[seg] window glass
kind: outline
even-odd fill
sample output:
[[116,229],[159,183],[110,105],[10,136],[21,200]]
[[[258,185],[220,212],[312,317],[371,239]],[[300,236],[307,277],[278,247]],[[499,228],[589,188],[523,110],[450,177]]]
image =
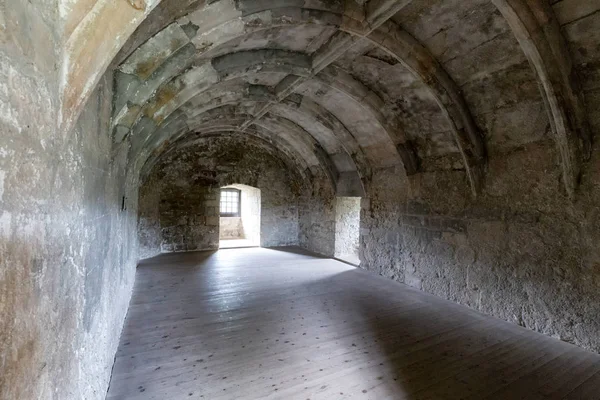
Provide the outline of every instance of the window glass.
[[221,216],[240,216],[240,191],[236,189],[221,189],[220,206],[220,212]]

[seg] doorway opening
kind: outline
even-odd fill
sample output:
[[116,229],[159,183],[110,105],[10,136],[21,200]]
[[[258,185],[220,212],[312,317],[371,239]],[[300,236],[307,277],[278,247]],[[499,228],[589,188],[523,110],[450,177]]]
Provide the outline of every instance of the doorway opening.
[[260,245],[260,225],[261,203],[261,194],[260,189],[245,185],[237,184],[221,187],[220,192],[219,244],[219,248],[256,247]]
[[360,222],[360,207],[361,197],[337,197],[336,202],[335,246],[334,255],[336,258],[357,266],[360,264],[359,254]]

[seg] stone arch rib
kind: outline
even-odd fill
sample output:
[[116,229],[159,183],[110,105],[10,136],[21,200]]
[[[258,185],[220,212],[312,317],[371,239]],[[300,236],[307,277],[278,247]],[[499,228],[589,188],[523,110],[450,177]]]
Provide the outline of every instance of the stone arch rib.
[[527,58],[535,71],[561,160],[563,182],[568,196],[573,197],[577,188],[582,162],[590,157],[591,147],[591,140],[583,98],[566,43],[550,5],[544,0],[491,0],[506,19]]
[[483,139],[476,125],[469,109],[457,85],[438,62],[422,44],[393,22],[389,21],[368,35],[367,39],[381,49],[395,58],[415,76],[421,80],[430,91],[438,105],[448,121],[461,154],[473,196],[477,195],[481,188],[483,177],[483,170],[486,160],[486,151]]

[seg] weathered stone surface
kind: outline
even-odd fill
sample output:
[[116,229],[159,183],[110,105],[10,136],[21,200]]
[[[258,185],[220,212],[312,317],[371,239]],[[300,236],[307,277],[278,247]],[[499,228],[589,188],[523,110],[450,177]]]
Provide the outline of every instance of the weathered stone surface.
[[522,150],[490,157],[487,185],[477,201],[470,200],[460,173],[429,173],[413,178],[413,193],[400,203],[374,194],[360,224],[369,232],[362,235],[361,251],[363,267],[418,288],[496,316],[596,351],[600,349],[597,336],[588,334],[600,329],[598,293],[598,255],[592,243],[598,241],[600,232],[590,226],[599,226],[597,204],[592,198],[598,195],[598,176],[586,175],[581,190],[587,192],[574,204],[561,192],[560,171],[556,163],[557,153],[551,141],[526,147]]
[[327,256],[332,257],[335,251],[335,200],[333,188],[320,182],[315,181],[310,191],[303,196],[299,203],[299,242],[301,246],[314,252]]
[[38,399],[103,398],[110,378],[111,366],[132,289],[137,253],[136,239],[131,234],[137,217],[136,182],[126,177],[126,152],[113,152],[109,124],[112,80],[110,75],[104,78],[84,109],[73,131],[66,133],[57,128],[58,101],[53,79],[28,60],[8,57],[3,48],[0,52],[1,109],[0,122],[0,177],[2,181],[0,203],[0,320],[4,321],[0,329],[0,399]]
[[219,239],[241,239],[245,238],[241,217],[220,217],[219,226]]
[[234,182],[262,189],[262,245],[297,244],[330,257],[340,252],[334,237],[344,225],[336,196],[361,196],[359,251],[363,268],[479,310],[596,351],[600,351],[600,255],[597,244],[600,239],[600,149],[588,145],[584,130],[597,139],[600,121],[600,5],[591,0],[533,1],[518,0],[344,1],[59,0],[0,1],[0,321],[0,397],[12,399],[103,399],[116,343],[132,286],[135,260],[163,251],[181,251],[215,247],[216,241],[218,187]]
[[359,258],[360,232],[360,223],[361,197],[338,197],[336,200],[335,239],[335,257],[352,262],[356,262]]
[[305,188],[306,182],[275,153],[251,138],[234,135],[229,137],[195,138],[177,143],[156,161],[140,191],[140,211],[139,230],[140,244],[144,257],[161,252],[198,250],[218,248],[219,232],[219,189],[223,186],[240,183],[261,189],[260,245],[265,246],[297,245],[299,241],[299,220],[298,201]]

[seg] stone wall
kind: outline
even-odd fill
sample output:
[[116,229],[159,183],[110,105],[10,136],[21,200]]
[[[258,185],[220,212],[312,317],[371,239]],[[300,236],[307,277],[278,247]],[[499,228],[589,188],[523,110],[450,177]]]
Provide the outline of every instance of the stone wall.
[[139,209],[138,223],[139,259],[145,259],[160,254],[162,241],[161,232],[159,208],[160,196],[160,191],[157,185],[149,184],[145,184],[140,187],[139,192],[139,200],[138,211]]
[[218,188],[214,188],[205,182],[194,182],[180,181],[178,182],[166,182],[162,189],[159,207],[161,234],[161,252],[196,251],[214,249],[218,248],[219,240],[219,212],[218,208],[219,196]]
[[425,291],[529,328],[596,351],[600,351],[600,267],[600,253],[597,244],[600,239],[600,211],[597,200],[600,195],[600,152],[596,149],[583,177],[581,187],[574,200],[568,200],[561,183],[555,143],[549,140],[533,143],[518,150],[505,153],[491,154],[484,187],[480,196],[474,198],[470,195],[463,171],[442,171],[418,174],[411,177],[410,190],[393,186],[393,172],[380,170],[373,179],[374,185],[362,215],[361,251],[362,267]]
[[54,25],[58,19],[54,3],[9,1],[0,5],[0,181],[0,354],[0,399],[101,399],[105,397],[116,347],[133,285],[136,259],[135,231],[137,210],[136,181],[125,176],[127,157],[127,148],[113,149],[109,129],[112,77],[105,77],[90,99],[73,130],[64,130],[58,125],[60,110],[58,95],[57,62],[59,29]]
[[242,229],[243,237],[248,240],[253,244],[260,245],[260,239],[261,223],[260,219],[261,209],[261,193],[259,189],[244,185],[234,185],[234,187],[241,190],[241,211]]
[[335,248],[335,257],[350,262],[355,263],[359,261],[360,219],[361,198],[357,197],[336,197],[336,203]]
[[242,239],[245,237],[241,217],[220,217],[219,232],[219,239]]
[[315,180],[311,191],[303,196],[300,202],[299,216],[300,220],[300,245],[304,248],[313,252],[329,257],[333,257],[335,250],[335,195],[333,189],[329,187],[326,183],[319,180]]
[[217,249],[219,242],[219,218],[218,207],[219,197],[218,188],[212,187],[211,182],[202,180],[190,181],[184,176],[176,180],[162,180],[155,175],[149,178],[140,188],[139,204],[138,237],[140,248],[139,258],[143,259],[165,252],[194,251]]
[[[553,15],[542,9],[526,21],[537,38],[515,33],[515,15],[487,0],[409,2],[392,17],[384,8],[396,2],[373,2],[390,20],[347,51],[343,51],[352,28],[345,7],[357,2],[317,2],[322,13],[291,8],[290,16],[273,1],[276,18],[245,14],[231,33],[229,23],[193,24],[215,16],[242,15],[241,2],[157,2],[6,0],[0,2],[0,359],[0,399],[103,399],[134,278],[137,234],[143,245],[139,255],[146,258],[159,252],[214,247],[216,188],[236,182],[262,189],[261,245],[300,245],[324,255],[335,255],[335,194],[325,175],[348,196],[367,191],[361,210],[361,266],[376,273],[594,351],[600,351],[600,177],[600,150],[593,148],[591,160],[577,150],[586,141],[585,122],[596,137],[600,131],[600,14],[595,1],[552,1]],[[113,64],[118,70],[114,137],[111,128],[112,76],[100,77],[135,27],[150,13],[148,23],[140,27]],[[146,179],[138,204],[137,175],[147,156],[165,150],[154,176]],[[149,39],[166,30],[160,58]],[[567,104],[570,90],[582,93],[581,104]],[[482,171],[481,191],[466,179]],[[194,46],[207,35],[215,39],[205,46]],[[523,9],[546,4],[522,0]],[[206,4],[193,18],[177,19]],[[581,180],[571,199],[564,193]],[[564,122],[568,132],[556,130]]]
[[218,195],[220,187],[236,183],[255,187],[261,190],[260,222],[261,226],[261,247],[298,245],[298,210],[297,205],[302,179],[282,161],[264,148],[256,145],[246,139],[234,136],[208,140],[198,139],[191,143],[182,144],[164,155],[149,172],[140,192],[140,216],[138,226],[138,234],[144,255],[156,254],[160,252],[197,250],[218,248]]

